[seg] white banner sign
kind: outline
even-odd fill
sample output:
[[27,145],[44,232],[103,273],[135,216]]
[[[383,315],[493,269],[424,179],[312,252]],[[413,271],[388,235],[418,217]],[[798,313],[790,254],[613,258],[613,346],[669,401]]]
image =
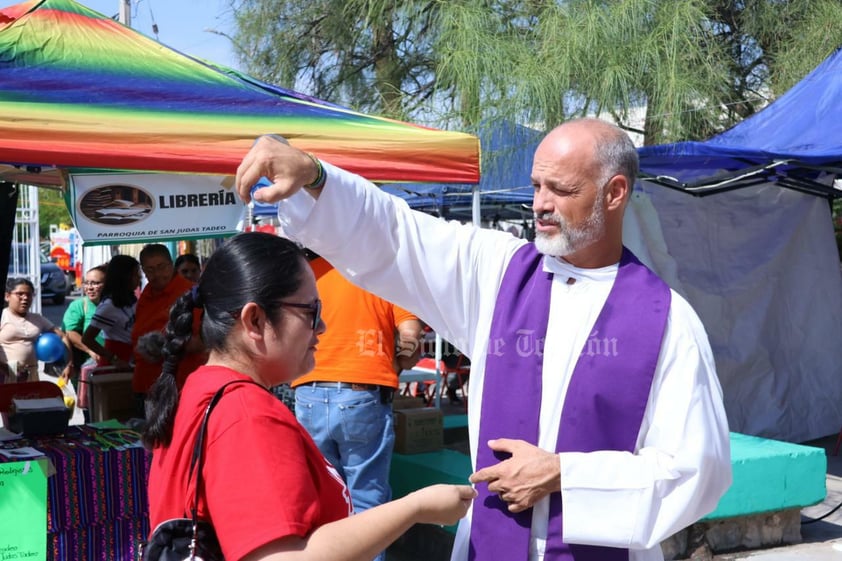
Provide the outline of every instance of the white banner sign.
[[245,207],[235,193],[233,176],[147,173],[105,174],[97,173],[70,174],[70,183],[72,206],[71,214],[75,225],[86,245],[130,243],[171,240],[184,240],[238,234],[237,226],[243,217]]

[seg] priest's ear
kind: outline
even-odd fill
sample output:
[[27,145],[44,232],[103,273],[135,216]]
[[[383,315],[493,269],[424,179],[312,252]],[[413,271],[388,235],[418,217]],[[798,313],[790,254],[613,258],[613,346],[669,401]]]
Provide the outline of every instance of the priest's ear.
[[621,174],[616,174],[610,179],[606,185],[604,193],[605,201],[605,207],[606,211],[618,210],[622,211],[630,198],[633,186],[629,184],[627,178]]

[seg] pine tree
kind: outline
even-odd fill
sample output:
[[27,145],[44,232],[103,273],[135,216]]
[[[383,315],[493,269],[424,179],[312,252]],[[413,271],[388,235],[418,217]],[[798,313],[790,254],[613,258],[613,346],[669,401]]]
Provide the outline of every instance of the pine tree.
[[646,144],[708,137],[750,115],[798,81],[842,43],[842,2],[835,0],[441,0],[238,0],[236,8],[237,28],[234,37],[247,73],[363,111],[440,126],[474,130],[484,121],[502,119],[549,128],[568,118],[589,114],[611,114],[620,125],[632,129],[632,109],[646,107],[644,129]]

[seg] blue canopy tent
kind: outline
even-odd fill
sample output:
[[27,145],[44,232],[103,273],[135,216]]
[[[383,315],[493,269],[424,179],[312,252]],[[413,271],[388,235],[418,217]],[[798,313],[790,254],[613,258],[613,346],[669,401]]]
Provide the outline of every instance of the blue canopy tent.
[[842,49],[838,49],[810,74],[764,109],[728,130],[704,142],[686,142],[641,148],[640,152],[642,176],[650,181],[698,195],[704,195],[772,181],[783,187],[826,197],[842,197],[842,192],[825,182],[816,181],[823,173],[842,174]]
[[492,222],[496,219],[503,220],[518,220],[531,217],[532,190],[530,177],[533,154],[543,135],[540,131],[505,121],[483,125],[478,132],[482,148],[481,177],[479,185],[439,184],[385,184],[383,190],[405,199],[412,208],[446,218],[467,221],[473,218],[475,193],[479,193],[480,213],[483,219]]
[[842,51],[837,51],[798,84],[757,114],[707,141],[640,148],[641,178],[626,217],[626,240],[635,251],[689,301],[701,318],[711,343],[732,431],[800,442],[837,432],[842,422],[842,278],[828,200],[842,195],[833,183],[842,166]]

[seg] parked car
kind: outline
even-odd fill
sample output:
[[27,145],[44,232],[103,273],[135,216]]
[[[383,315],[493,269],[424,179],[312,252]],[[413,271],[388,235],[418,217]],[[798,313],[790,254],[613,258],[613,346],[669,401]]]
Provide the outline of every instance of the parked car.
[[[72,287],[66,275],[58,265],[50,260],[44,253],[39,251],[41,267],[40,286],[42,300],[51,299],[53,303],[59,305],[63,304]],[[8,269],[8,278],[16,276],[26,276],[21,274],[29,270],[28,263],[29,252],[26,244],[18,243],[14,245],[14,253],[11,257]]]

